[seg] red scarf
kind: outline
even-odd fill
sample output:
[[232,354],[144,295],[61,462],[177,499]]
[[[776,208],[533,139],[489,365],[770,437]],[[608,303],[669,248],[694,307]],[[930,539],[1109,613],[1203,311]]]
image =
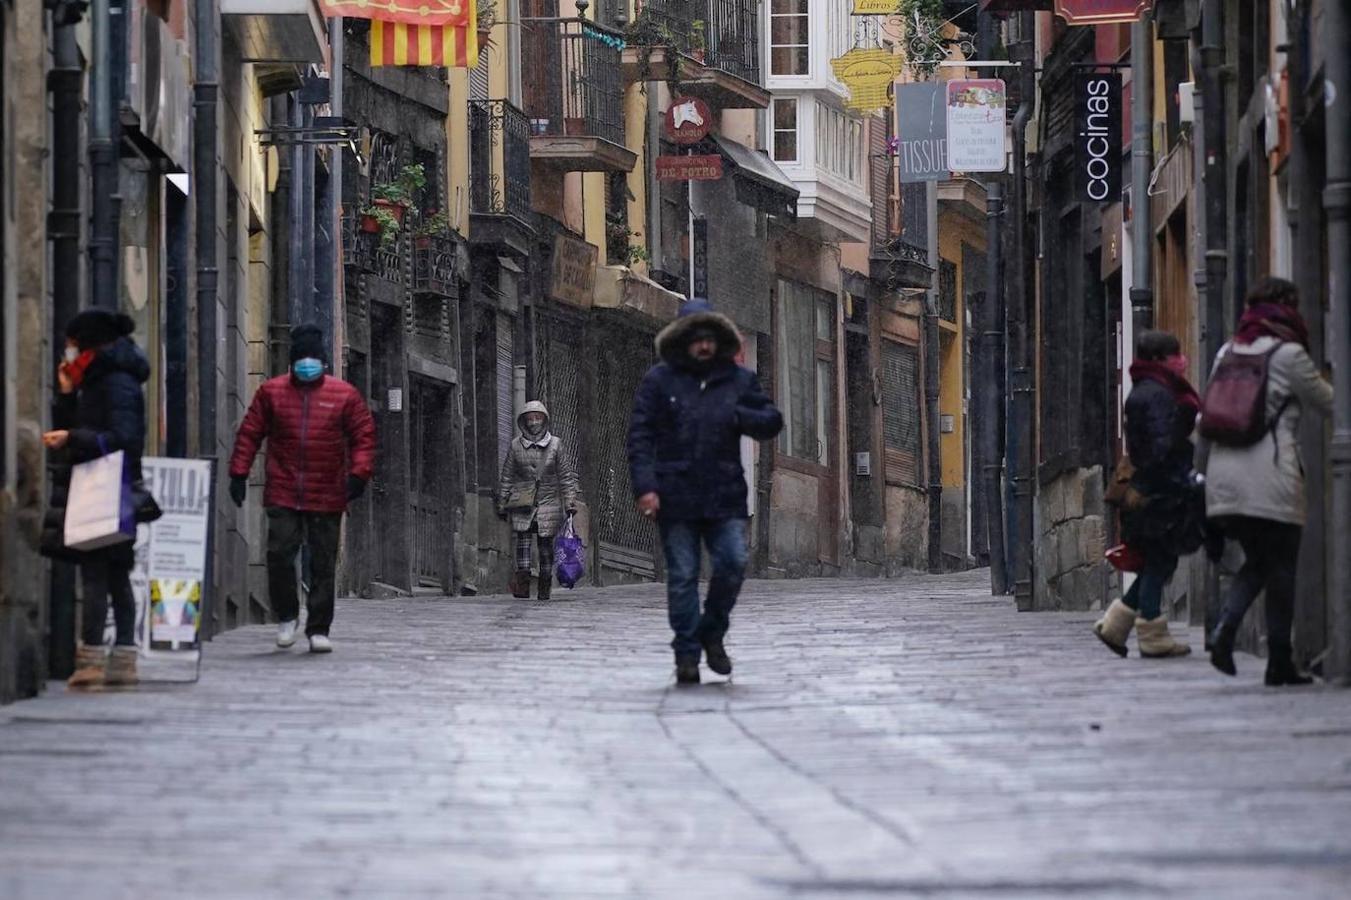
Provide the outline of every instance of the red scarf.
[[73,362],[63,362],[60,369],[71,381],[73,390],[78,390],[81,385],[86,372],[96,357],[98,351],[92,349],[81,352]]
[[1249,308],[1242,314],[1234,340],[1241,344],[1251,344],[1260,337],[1269,336],[1285,342],[1296,342],[1308,350],[1309,338],[1308,328],[1297,308],[1282,304],[1261,304]]
[[1183,377],[1179,375],[1161,361],[1146,361],[1137,359],[1131,364],[1130,373],[1132,381],[1137,382],[1148,380],[1162,385],[1168,389],[1178,404],[1188,406],[1199,413],[1201,405],[1200,397],[1192,385]]

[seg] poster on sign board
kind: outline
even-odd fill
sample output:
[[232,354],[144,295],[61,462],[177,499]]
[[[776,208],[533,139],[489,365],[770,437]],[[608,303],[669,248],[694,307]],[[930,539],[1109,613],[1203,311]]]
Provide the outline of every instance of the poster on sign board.
[[1000,172],[1006,169],[1006,85],[1001,79],[966,79],[948,81],[946,86],[948,167],[955,172]]

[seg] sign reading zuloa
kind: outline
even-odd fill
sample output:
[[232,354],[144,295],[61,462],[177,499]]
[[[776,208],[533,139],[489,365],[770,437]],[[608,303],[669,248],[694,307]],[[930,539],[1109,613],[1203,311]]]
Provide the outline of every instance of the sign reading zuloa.
[[1075,148],[1076,192],[1078,199],[1091,202],[1113,202],[1121,198],[1122,138],[1122,81],[1120,73],[1102,73],[1082,72],[1076,76],[1074,144]]

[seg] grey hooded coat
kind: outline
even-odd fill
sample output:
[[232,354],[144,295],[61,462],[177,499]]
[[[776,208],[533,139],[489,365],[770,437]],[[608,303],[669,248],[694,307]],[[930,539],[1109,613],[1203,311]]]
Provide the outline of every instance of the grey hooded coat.
[[[1276,423],[1262,439],[1249,447],[1230,447],[1202,441],[1198,447],[1198,469],[1206,473],[1207,514],[1211,517],[1245,516],[1298,525],[1305,523],[1306,505],[1304,471],[1299,444],[1300,422],[1306,407],[1325,415],[1332,412],[1333,390],[1321,376],[1308,353],[1298,343],[1286,342],[1274,352],[1268,365],[1267,419]],[[1220,351],[1220,357],[1232,347],[1234,353],[1259,355],[1268,352],[1277,343],[1274,337],[1263,336],[1249,344],[1228,344]]]
[[534,400],[524,407],[517,421],[520,432],[512,441],[501,471],[498,499],[499,508],[506,509],[512,495],[535,491],[535,505],[531,509],[507,509],[512,530],[525,532],[536,526],[541,537],[550,538],[558,534],[567,510],[576,508],[580,495],[580,484],[575,465],[559,437],[551,434],[546,441],[536,441],[525,434],[525,415],[532,413],[542,413],[546,418],[546,432],[549,425],[549,413],[544,404]]

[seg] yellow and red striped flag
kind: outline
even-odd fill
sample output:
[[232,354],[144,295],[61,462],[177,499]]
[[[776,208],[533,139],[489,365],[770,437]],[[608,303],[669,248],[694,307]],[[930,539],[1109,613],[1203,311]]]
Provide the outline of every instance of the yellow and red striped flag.
[[472,12],[469,27],[418,25],[372,20],[370,35],[370,63],[371,67],[386,66],[437,66],[474,68],[477,64],[479,55],[478,36]]

